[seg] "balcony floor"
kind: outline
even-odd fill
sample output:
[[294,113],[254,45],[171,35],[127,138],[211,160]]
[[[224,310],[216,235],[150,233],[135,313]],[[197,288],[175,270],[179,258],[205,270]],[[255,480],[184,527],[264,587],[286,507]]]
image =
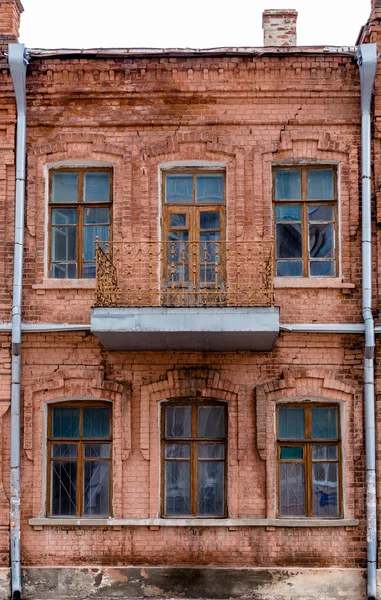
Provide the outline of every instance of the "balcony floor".
[[91,311],[91,331],[108,351],[155,351],[172,350],[217,351],[221,352],[236,351],[255,351],[266,352],[271,350],[279,334],[279,307],[213,307],[191,308],[147,307],[94,307]]

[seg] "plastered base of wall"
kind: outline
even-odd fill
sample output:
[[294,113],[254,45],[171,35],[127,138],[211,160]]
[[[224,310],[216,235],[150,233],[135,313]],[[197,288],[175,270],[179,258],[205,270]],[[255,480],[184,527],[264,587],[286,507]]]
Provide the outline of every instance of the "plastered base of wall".
[[[23,569],[23,600],[57,600],[61,599],[141,597],[158,598],[200,598],[221,599],[245,597],[256,600],[361,600],[366,598],[365,571],[358,569],[288,569],[244,568],[238,569],[206,567],[202,568],[166,567],[95,567],[33,567]],[[8,569],[0,569],[0,599],[10,599],[10,574]]]

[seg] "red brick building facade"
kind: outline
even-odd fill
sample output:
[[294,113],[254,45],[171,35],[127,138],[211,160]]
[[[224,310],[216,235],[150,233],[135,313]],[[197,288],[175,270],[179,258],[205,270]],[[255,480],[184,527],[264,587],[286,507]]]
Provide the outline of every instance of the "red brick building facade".
[[[69,51],[30,50],[26,76],[27,150],[23,277],[21,413],[21,559],[24,598],[90,595],[233,597],[255,592],[257,598],[305,598],[365,598],[366,538],[366,500],[363,361],[364,347],[361,295],[361,119],[359,70],[352,49],[289,46],[284,46],[196,51],[123,50]],[[0,0],[2,56],[0,60],[0,226],[3,242],[0,251],[0,588],[10,595],[9,540],[11,336],[14,227],[16,109],[14,91],[6,57],[7,43],[17,41],[21,6],[18,0]],[[376,326],[381,273],[378,259],[380,204],[379,74],[375,83],[372,122],[373,297]],[[380,35],[379,2],[375,1],[360,43],[377,43]],[[381,392],[377,344],[375,397]],[[94,260],[94,237],[103,238]]]

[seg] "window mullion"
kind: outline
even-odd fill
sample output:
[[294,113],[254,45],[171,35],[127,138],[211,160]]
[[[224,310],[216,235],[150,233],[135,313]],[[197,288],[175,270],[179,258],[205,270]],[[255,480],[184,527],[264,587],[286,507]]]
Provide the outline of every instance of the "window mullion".
[[311,444],[308,443],[304,445],[305,450],[304,467],[305,471],[306,501],[306,516],[311,518],[312,514],[312,459]]
[[77,454],[77,479],[76,486],[77,484],[76,513],[77,516],[82,516],[84,508],[83,505],[83,483],[84,479],[83,474],[84,465],[83,460],[83,442],[79,440],[77,447],[78,447]]
[[84,230],[84,223],[83,212],[84,208],[83,204],[84,196],[84,172],[79,170],[78,179],[78,199],[77,232],[77,277],[82,279],[83,275],[83,262],[84,250],[83,246]]
[[307,201],[302,202],[302,243],[303,265],[303,276],[308,278],[309,274],[309,236],[308,213],[308,208]]
[[196,441],[192,441],[191,444],[191,463],[190,467],[191,473],[191,479],[190,483],[191,489],[191,512],[192,516],[197,516],[198,510],[198,456],[198,445]]

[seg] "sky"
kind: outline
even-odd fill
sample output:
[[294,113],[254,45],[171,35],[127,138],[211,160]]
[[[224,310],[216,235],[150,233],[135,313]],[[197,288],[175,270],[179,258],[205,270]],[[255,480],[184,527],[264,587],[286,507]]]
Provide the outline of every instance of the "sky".
[[65,48],[136,47],[173,48],[177,47],[206,48],[230,46],[263,46],[262,11],[269,8],[293,8],[298,10],[298,45],[320,45],[351,46],[355,44],[360,27],[366,22],[370,12],[370,0],[70,0],[21,0],[25,9],[21,19],[20,41],[30,48]]

